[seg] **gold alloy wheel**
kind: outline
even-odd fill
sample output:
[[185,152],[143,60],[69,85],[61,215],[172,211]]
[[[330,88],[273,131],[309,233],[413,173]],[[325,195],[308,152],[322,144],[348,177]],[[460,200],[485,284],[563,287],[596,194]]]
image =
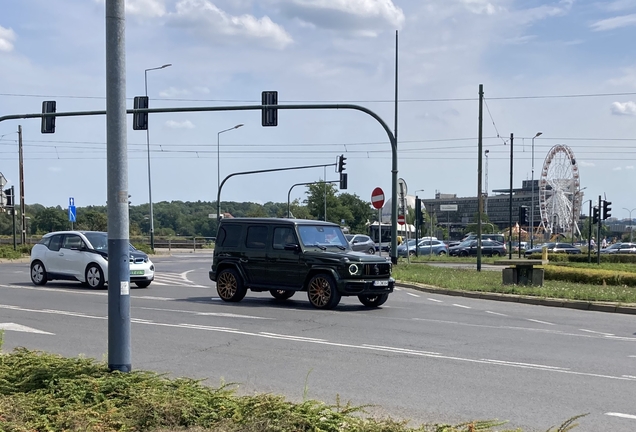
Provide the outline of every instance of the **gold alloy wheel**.
[[311,303],[318,307],[325,307],[331,299],[332,294],[332,288],[329,280],[323,276],[320,276],[313,278],[308,289],[308,292]]
[[226,299],[230,299],[236,294],[238,287],[238,283],[236,277],[231,272],[225,271],[219,275],[217,282],[217,287],[218,293],[222,298]]

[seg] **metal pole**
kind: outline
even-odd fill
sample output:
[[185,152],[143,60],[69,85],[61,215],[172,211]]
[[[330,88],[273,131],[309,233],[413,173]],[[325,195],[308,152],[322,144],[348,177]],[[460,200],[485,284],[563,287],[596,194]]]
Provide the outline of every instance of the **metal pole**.
[[512,224],[513,219],[512,218],[513,188],[513,146],[514,136],[512,132],[510,135],[510,175],[509,206],[509,259],[513,258],[512,257],[512,233],[513,229]]
[[[25,210],[25,199],[24,176],[23,147],[22,134],[22,128],[20,124],[18,127],[19,159],[19,172],[20,192],[21,234],[21,245],[24,245],[26,240],[26,233]],[[15,207],[15,201],[14,203],[14,209]]]
[[592,200],[589,200],[589,211],[588,216],[589,214],[588,227],[588,263],[591,263],[591,247],[592,227]]
[[12,214],[13,236],[13,244],[14,250],[17,250],[16,229],[16,216],[15,201],[15,197],[14,186],[11,186],[12,204]]
[[382,235],[381,230],[382,232],[382,215],[381,217],[382,208],[378,209],[378,246],[379,256],[382,256],[381,241]]
[[597,227],[597,264],[600,265],[600,261],[601,239],[601,234],[602,214],[601,197],[599,194],[598,203],[599,215],[599,219]]
[[398,136],[398,53],[398,33],[396,30],[395,53],[395,108],[394,131],[392,139],[392,194],[391,229],[391,260],[393,264],[397,264],[398,260],[397,241],[397,220],[398,204],[397,200],[398,192],[398,188],[397,184],[398,180],[397,140]]
[[[288,189],[287,206],[287,218],[291,218],[290,205],[290,195],[293,188],[297,186],[304,185],[309,185],[323,183],[323,181],[317,181],[315,182],[297,183],[291,186],[289,190]],[[336,180],[332,181],[326,181],[325,184],[326,186],[326,183],[338,183],[339,181],[340,180]]]
[[326,165],[323,170],[324,170],[324,175],[323,179],[325,180],[324,187],[324,221],[327,221],[327,192],[326,173]]
[[131,372],[130,296],[128,187],[128,164],[126,127],[127,123],[126,116],[125,11],[125,0],[106,0],[105,16],[106,20],[106,76],[107,168],[108,229],[108,248],[109,254],[108,281],[108,366],[111,371]]
[[[220,134],[242,127],[245,124],[238,124],[233,127],[218,132],[217,135],[217,191],[220,186]],[[217,196],[217,227],[220,221],[220,203]]]
[[630,243],[633,242],[633,234],[632,219],[632,215],[631,217],[632,211],[636,210],[636,208],[632,209],[622,208],[625,210],[629,212],[629,216],[630,234]]
[[483,141],[482,137],[483,131],[483,98],[484,94],[483,89],[483,84],[479,84],[479,108],[478,131],[478,188],[478,197],[477,232],[477,271],[481,271],[482,258],[481,247],[481,236],[482,232],[481,227],[482,212],[483,206],[482,183],[482,155]]
[[[150,229],[150,238],[151,248],[154,252],[155,247],[154,238],[154,223],[153,204],[151,186],[151,158],[150,154],[149,131],[149,123],[146,128],[147,150],[148,179],[149,199],[149,207]],[[167,67],[171,66],[171,64],[166,64],[159,67],[145,69],[144,73],[145,79],[145,96],[148,97],[147,74],[148,71],[163,69]],[[148,103],[149,106],[149,100]]]

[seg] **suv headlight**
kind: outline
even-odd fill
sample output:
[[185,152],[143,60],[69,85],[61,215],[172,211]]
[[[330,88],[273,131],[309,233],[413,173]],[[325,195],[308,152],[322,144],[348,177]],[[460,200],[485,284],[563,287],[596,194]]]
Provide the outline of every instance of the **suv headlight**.
[[355,264],[351,264],[348,268],[350,275],[361,275],[363,270],[363,269],[362,265]]

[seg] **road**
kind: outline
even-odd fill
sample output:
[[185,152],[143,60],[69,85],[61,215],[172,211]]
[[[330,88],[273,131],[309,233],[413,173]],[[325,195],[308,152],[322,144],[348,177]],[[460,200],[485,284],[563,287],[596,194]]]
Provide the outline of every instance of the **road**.
[[[383,308],[371,310],[362,307],[356,298],[345,298],[333,312],[312,309],[303,292],[284,302],[275,301],[266,293],[250,293],[238,305],[220,302],[207,275],[211,260],[210,254],[185,254],[154,258],[158,270],[155,282],[147,289],[131,289],[132,343],[133,368],[207,379],[208,384],[239,383],[239,393],[268,392],[283,394],[297,402],[306,396],[333,404],[337,396],[356,405],[372,404],[371,413],[422,422],[458,422],[498,418],[509,421],[508,426],[543,431],[575,415],[588,413],[576,431],[632,431],[636,426],[636,322],[633,316],[436,295],[405,289],[397,289]],[[5,328],[5,352],[19,346],[73,356],[81,354],[101,360],[107,356],[107,291],[90,291],[76,283],[51,283],[39,288],[30,283],[27,264],[0,264],[0,326]]]

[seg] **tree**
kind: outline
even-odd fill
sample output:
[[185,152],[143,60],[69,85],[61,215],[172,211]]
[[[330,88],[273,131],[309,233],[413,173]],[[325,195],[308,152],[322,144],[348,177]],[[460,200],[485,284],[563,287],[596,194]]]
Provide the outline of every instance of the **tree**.
[[81,210],[77,215],[77,229],[80,229],[94,231],[107,231],[107,215],[94,210],[85,211]]
[[69,228],[69,222],[67,218],[67,214],[61,207],[57,206],[44,209],[36,215],[35,215],[32,223],[33,231],[42,234],[54,231],[64,230]]
[[348,208],[343,206],[336,195],[336,186],[331,183],[321,182],[307,186],[308,191],[306,193],[308,196],[304,202],[307,204],[307,208],[309,212],[315,219],[324,220],[325,208],[325,201],[327,210],[327,220],[334,223],[340,223],[343,218],[345,221],[353,219],[353,214]]
[[351,219],[345,219],[346,223],[352,233],[367,233],[367,225],[374,215],[375,211],[371,206],[370,202],[365,201],[355,194],[341,193],[338,198],[342,206],[348,209],[351,215]]

